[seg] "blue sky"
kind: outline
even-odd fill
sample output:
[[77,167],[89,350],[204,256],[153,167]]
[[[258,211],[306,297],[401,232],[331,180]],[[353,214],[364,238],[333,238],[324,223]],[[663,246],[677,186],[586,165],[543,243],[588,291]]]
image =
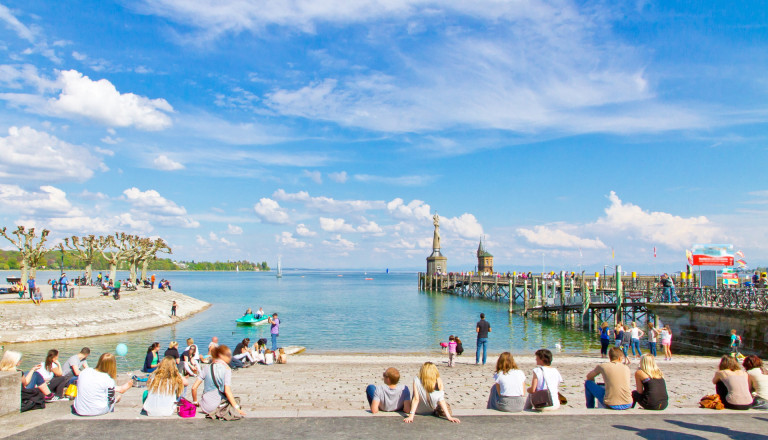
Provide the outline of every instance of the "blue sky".
[[553,269],[622,264],[626,270],[679,269],[685,266],[685,249],[698,242],[734,243],[752,266],[768,261],[766,149],[768,13],[762,2],[594,2],[516,0],[438,1],[421,0],[301,1],[170,0],[136,1],[0,1],[0,223],[51,228],[54,240],[75,234],[123,231],[167,238],[179,259],[284,259],[286,266],[348,268],[422,268],[431,244],[431,214],[437,211],[443,219],[443,248],[451,270],[471,270],[478,239],[483,234],[500,270]]

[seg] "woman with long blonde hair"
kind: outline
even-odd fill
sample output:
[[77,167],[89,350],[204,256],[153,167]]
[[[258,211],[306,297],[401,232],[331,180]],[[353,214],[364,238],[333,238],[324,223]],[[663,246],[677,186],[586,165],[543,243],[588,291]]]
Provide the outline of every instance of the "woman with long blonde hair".
[[649,410],[662,410],[666,408],[668,404],[668,397],[666,385],[664,377],[655,360],[654,356],[650,354],[646,354],[641,357],[639,369],[635,372],[636,390],[632,391],[633,405],[638,404],[643,408]]
[[444,389],[442,380],[436,366],[432,362],[427,362],[422,365],[418,374],[413,381],[413,394],[411,406],[411,410],[408,416],[404,420],[405,423],[413,423],[415,414],[433,414],[439,417],[444,417],[448,420],[454,423],[460,423],[459,419],[452,417],[450,412],[450,408],[444,397]]
[[496,366],[496,372],[494,376],[494,380],[487,406],[488,409],[493,409],[505,412],[519,412],[523,411],[526,399],[525,394],[525,374],[519,369],[512,355],[508,352],[504,352],[499,356]]
[[175,410],[175,405],[179,398],[183,395],[185,388],[188,384],[187,380],[179,373],[175,359],[171,356],[166,356],[161,361],[157,368],[150,378],[147,385],[147,397],[143,405],[143,409],[147,412],[148,416],[153,416],[164,417],[173,415]]
[[0,371],[17,371],[18,366],[20,363],[22,357],[21,353],[15,351],[9,350],[4,352],[2,359],[0,362]]
[[114,409],[114,405],[120,401],[120,396],[133,386],[132,379],[118,387],[115,381],[117,374],[116,357],[111,353],[104,353],[100,357],[95,368],[88,368],[83,370],[78,377],[78,390],[73,407],[75,413],[81,416],[95,416],[107,414]]

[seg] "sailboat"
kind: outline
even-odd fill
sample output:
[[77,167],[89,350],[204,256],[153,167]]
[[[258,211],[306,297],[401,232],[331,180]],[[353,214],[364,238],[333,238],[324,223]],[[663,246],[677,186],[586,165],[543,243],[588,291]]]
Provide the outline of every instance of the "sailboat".
[[277,272],[276,277],[278,278],[282,278],[282,271],[281,258],[282,257],[278,256],[277,268]]
[[240,265],[236,266],[236,272],[239,272],[239,266]]

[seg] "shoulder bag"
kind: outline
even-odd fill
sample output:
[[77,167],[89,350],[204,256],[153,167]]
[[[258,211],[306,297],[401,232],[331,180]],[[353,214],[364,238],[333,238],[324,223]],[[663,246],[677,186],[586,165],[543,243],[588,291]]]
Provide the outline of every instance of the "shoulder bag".
[[531,394],[531,405],[536,409],[540,409],[553,406],[551,394],[546,383],[544,368],[540,368],[541,373],[542,385],[542,389],[537,391]]

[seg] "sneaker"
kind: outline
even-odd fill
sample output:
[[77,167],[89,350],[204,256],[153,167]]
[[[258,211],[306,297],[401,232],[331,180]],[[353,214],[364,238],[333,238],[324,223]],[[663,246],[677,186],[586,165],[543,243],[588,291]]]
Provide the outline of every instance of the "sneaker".
[[54,402],[64,400],[64,399],[53,394],[49,395],[51,396],[46,396],[45,399],[46,402]]

